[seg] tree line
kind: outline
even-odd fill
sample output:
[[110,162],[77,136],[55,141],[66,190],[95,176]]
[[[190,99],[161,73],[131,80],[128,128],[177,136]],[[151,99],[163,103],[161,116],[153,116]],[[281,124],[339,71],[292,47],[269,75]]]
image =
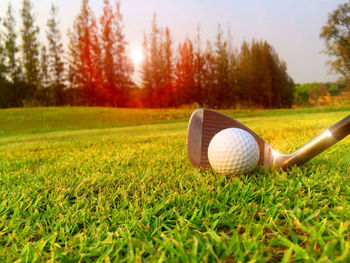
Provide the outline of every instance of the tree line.
[[306,107],[307,106],[318,106],[321,98],[329,96],[334,97],[334,96],[341,95],[344,90],[346,90],[347,86],[345,79],[340,79],[336,82],[327,82],[323,83],[321,82],[303,83],[295,85],[294,100],[294,105]]
[[97,19],[89,4],[89,0],[82,0],[81,8],[68,32],[69,41],[68,46],[64,48],[57,16],[58,8],[52,4],[49,18],[45,27],[46,37],[45,44],[39,41],[39,28],[36,24],[31,0],[23,0],[20,12],[21,22],[19,35],[13,9],[9,1],[6,17],[1,20],[0,59],[0,107],[16,107],[30,105],[77,105],[123,107],[149,107],[153,108],[176,107],[192,104],[213,108],[248,107],[257,107],[272,108],[291,107],[293,100],[294,84],[292,78],[288,75],[285,62],[281,60],[273,47],[265,41],[261,40],[244,41],[239,49],[233,48],[231,38],[226,36],[219,25],[215,41],[208,41],[203,46],[199,26],[195,39],[187,38],[178,44],[174,42],[169,27],[163,28],[158,25],[156,15],[153,16],[151,32],[144,33],[143,50],[144,56],[140,70],[141,83],[133,82],[134,66],[128,54],[128,45],[124,33],[123,18],[119,1],[112,3],[108,0],[104,0],[102,15]]

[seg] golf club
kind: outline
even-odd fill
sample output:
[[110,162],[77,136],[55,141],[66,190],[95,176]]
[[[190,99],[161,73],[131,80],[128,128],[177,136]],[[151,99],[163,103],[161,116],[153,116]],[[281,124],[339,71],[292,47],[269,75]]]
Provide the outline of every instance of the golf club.
[[210,166],[208,158],[208,147],[211,140],[219,131],[228,128],[240,128],[250,133],[255,139],[259,147],[260,155],[258,166],[266,167],[271,166],[278,168],[286,169],[294,165],[300,165],[308,161],[347,136],[350,132],[350,115],[332,126],[293,153],[289,154],[281,154],[275,150],[257,134],[241,123],[223,114],[211,110],[203,109],[196,109],[190,118],[187,135],[187,149],[189,158],[192,164],[196,167],[209,168]]

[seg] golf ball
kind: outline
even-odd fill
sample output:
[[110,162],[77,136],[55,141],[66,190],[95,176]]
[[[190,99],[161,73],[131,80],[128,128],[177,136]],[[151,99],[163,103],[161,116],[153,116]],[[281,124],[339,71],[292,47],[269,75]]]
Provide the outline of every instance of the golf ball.
[[256,168],[259,160],[260,154],[259,148],[257,142],[251,134],[244,130],[236,128],[229,128],[221,131],[214,136],[211,141],[208,148],[208,157],[210,164],[217,172],[225,174],[240,174],[249,172]]

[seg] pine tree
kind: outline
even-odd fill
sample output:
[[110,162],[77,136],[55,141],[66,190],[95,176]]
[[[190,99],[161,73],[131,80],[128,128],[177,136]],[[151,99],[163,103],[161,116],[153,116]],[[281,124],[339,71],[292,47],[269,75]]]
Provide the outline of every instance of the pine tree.
[[4,34],[3,32],[4,38],[4,56],[6,57],[8,72],[8,76],[9,80],[13,83],[19,83],[22,79],[22,75],[21,64],[19,63],[19,59],[17,55],[19,51],[16,41],[17,37],[16,26],[16,22],[13,13],[11,2],[9,3],[7,11],[7,15],[3,22],[3,25],[5,29]]
[[114,24],[114,28],[116,36],[116,40],[114,48],[114,69],[117,88],[117,98],[116,102],[113,106],[127,106],[130,94],[130,90],[133,83],[131,79],[131,76],[134,71],[134,69],[131,61],[127,54],[127,44],[123,30],[123,16],[122,16],[120,3],[121,2],[117,1],[115,11]]
[[219,26],[217,37],[215,44],[215,75],[216,79],[215,83],[216,85],[215,90],[216,96],[216,100],[215,104],[221,108],[231,106],[233,103],[232,99],[233,95],[229,85],[229,59],[228,46],[227,42],[223,38],[223,33],[221,27]]
[[156,15],[154,14],[152,22],[152,29],[148,37],[145,34],[144,45],[145,58],[143,62],[141,71],[142,75],[143,88],[145,92],[145,106],[152,107],[168,107],[173,100],[172,97],[173,91],[172,84],[174,73],[173,54],[172,47],[173,41],[172,41],[169,29],[162,30],[158,26],[156,19]]
[[260,100],[257,104],[262,105],[267,108],[275,107],[275,95],[273,91],[273,66],[272,66],[274,61],[273,56],[274,51],[272,47],[265,41],[261,40],[259,43],[261,60],[260,65],[260,69],[258,69],[259,73],[260,91],[259,89]]
[[80,12],[74,21],[73,30],[68,32],[69,38],[69,78],[72,83],[72,85],[78,88],[81,99],[81,103],[86,104],[91,106],[99,104],[101,95],[101,87],[100,85],[102,81],[97,68],[96,61],[100,58],[97,58],[96,52],[98,44],[96,40],[98,39],[97,34],[97,24],[93,13],[89,6],[89,0],[82,0],[82,3]]
[[287,67],[285,62],[279,59],[278,54],[273,50],[271,50],[271,58],[273,62],[272,67],[271,65],[272,71],[272,91],[274,94],[274,102],[273,107],[278,108],[286,107],[290,108],[292,106],[294,98],[293,96],[295,88],[294,82],[287,72]]
[[104,82],[103,84],[106,90],[110,105],[116,105],[117,94],[116,85],[114,55],[115,51],[114,49],[116,41],[116,37],[114,25],[115,14],[114,14],[112,6],[110,4],[109,0],[104,0],[103,14],[100,19],[101,30],[101,34],[100,38],[101,40],[102,56],[102,73]]
[[42,87],[47,87],[49,83],[49,76],[48,59],[47,50],[45,45],[42,45],[40,52],[40,75],[41,83]]
[[240,100],[249,106],[262,107],[268,108],[275,107],[291,107],[293,100],[293,81],[288,74],[286,70],[286,66],[284,62],[279,60],[278,56],[274,49],[266,42],[253,40],[250,46],[247,42],[243,42],[240,53],[238,57],[238,81],[240,88]]
[[270,54],[270,49],[266,42],[253,40],[250,47],[251,51],[250,51],[252,58],[253,63],[251,64],[252,68],[251,82],[250,83],[251,87],[254,91],[253,93],[252,100],[255,106],[262,107],[269,107],[273,104],[272,100],[272,80],[271,69],[268,63]]
[[[162,66],[162,56],[161,43],[162,39],[161,30],[158,26],[156,18],[156,14],[154,14],[152,22],[152,30],[150,34],[150,41],[149,54],[150,62],[151,78],[153,93],[156,96],[152,98],[154,104],[157,104],[157,99],[156,97],[161,83],[162,73],[163,73]],[[153,106],[157,106],[159,105],[155,105]]]
[[232,106],[237,106],[237,102],[239,104],[239,94],[238,75],[238,56],[233,50],[229,55],[229,56],[228,83],[230,89],[231,97],[231,103],[229,106],[234,107]]
[[[2,44],[2,36],[0,33],[0,84],[2,84],[6,77],[5,75],[7,70],[6,68],[5,61],[6,56],[5,55],[5,50]],[[1,22],[1,17],[0,20]]]
[[0,108],[3,108],[11,106],[9,102],[10,101],[12,97],[12,93],[10,87],[10,86],[6,79],[6,67],[4,61],[5,60],[4,47],[2,46],[2,42],[1,35],[0,33]]
[[161,43],[162,39],[161,38],[162,36],[161,31],[158,27],[156,18],[156,14],[154,14],[152,22],[152,29],[148,38],[145,34],[144,45],[144,51],[145,59],[144,59],[141,72],[142,74],[143,87],[145,92],[145,106],[150,107],[160,107],[159,103],[158,92],[161,86],[163,70],[162,57]]
[[55,105],[61,105],[64,103],[63,92],[65,77],[65,72],[63,58],[64,53],[63,46],[61,39],[61,34],[59,30],[59,22],[57,19],[58,8],[52,3],[50,11],[50,17],[47,22],[47,28],[46,35],[48,42],[48,51],[49,83],[54,86],[55,94]]
[[202,93],[201,91],[202,97],[202,101],[205,106],[210,107],[217,107],[216,102],[217,95],[216,92],[216,78],[215,73],[216,75],[216,63],[214,54],[212,46],[210,42],[208,40],[207,44],[206,49],[203,55],[204,60],[203,69],[203,80]]
[[197,34],[194,45],[194,67],[193,71],[194,83],[193,91],[194,89],[195,102],[199,103],[201,106],[203,103],[203,88],[204,60],[202,48],[201,45],[200,28],[198,25],[197,30]]
[[3,22],[4,29],[3,33],[4,39],[4,47],[0,46],[0,107],[17,107],[22,106],[24,100],[30,99],[30,97],[34,94],[35,86],[24,83],[24,79],[22,73],[20,60],[18,56],[19,49],[18,49],[16,41],[17,33],[15,28],[16,24],[11,4],[9,3],[6,16]]
[[39,28],[35,24],[35,19],[32,13],[32,3],[28,0],[23,0],[22,5],[21,11],[22,23],[21,35],[22,41],[22,47],[23,63],[25,74],[25,79],[28,84],[34,87],[38,86],[40,80],[39,77],[40,72],[39,69],[39,44],[38,40]]
[[99,64],[101,65],[100,69],[103,81],[102,84],[104,88],[106,103],[112,106],[127,106],[130,94],[131,84],[132,86],[131,76],[133,69],[132,64],[126,52],[127,41],[126,43],[123,31],[123,19],[120,7],[120,2],[116,2],[115,10],[111,5],[109,0],[104,0],[104,4],[103,13],[100,19],[101,32],[99,37],[101,50],[97,51],[101,53]]
[[108,99],[103,85],[102,54],[101,43],[100,43],[98,22],[92,13],[91,19],[90,34],[90,41],[92,54],[91,59],[92,57],[93,79],[94,85],[94,89],[93,93],[95,97],[95,101],[94,104],[103,106],[108,104]]
[[239,93],[239,97],[240,101],[246,103],[244,104],[248,105],[252,103],[253,95],[252,79],[253,73],[253,64],[251,52],[249,45],[246,41],[244,41],[241,46],[240,53],[238,57],[238,77]]
[[176,96],[177,104],[179,105],[184,104],[188,104],[192,103],[196,101],[196,90],[194,89],[195,83],[194,73],[195,67],[195,57],[193,44],[191,40],[187,38],[182,45],[180,42],[178,49],[178,54],[176,66],[176,78],[175,76]]
[[170,29],[167,27],[164,34],[165,36],[164,43],[162,44],[163,54],[163,83],[161,89],[161,97],[160,101],[162,102],[160,106],[163,107],[167,107],[171,106],[175,103],[174,100],[173,82],[174,76],[173,52],[172,48],[173,42],[171,38]]
[[141,78],[143,91],[142,98],[144,106],[150,106],[150,100],[153,96],[152,92],[153,90],[150,61],[149,46],[147,35],[144,32],[143,47],[143,60],[141,64],[141,69],[140,69],[142,76]]

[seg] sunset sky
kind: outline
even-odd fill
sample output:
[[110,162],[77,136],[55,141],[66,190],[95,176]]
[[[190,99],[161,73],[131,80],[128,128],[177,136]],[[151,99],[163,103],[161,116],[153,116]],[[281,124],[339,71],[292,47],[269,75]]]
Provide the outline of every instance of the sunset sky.
[[[125,27],[124,33],[129,44],[129,51],[135,54],[140,53],[143,37],[143,32],[149,32],[153,13],[157,14],[159,25],[163,27],[168,26],[176,43],[183,41],[186,36],[195,37],[197,25],[200,24],[202,40],[214,40],[220,23],[226,32],[230,27],[234,47],[239,47],[243,40],[249,41],[253,38],[266,40],[276,49],[281,58],[287,62],[288,71],[295,82],[330,81],[336,80],[337,76],[327,74],[328,69],[325,63],[329,57],[320,53],[324,47],[323,41],[318,38],[321,28],[327,21],[328,13],[335,9],[337,5],[347,1],[336,0],[221,0],[122,0],[121,5]],[[71,25],[80,8],[81,0],[57,0],[53,2],[59,7],[59,16],[63,38],[65,43],[67,42],[66,32]],[[48,18],[51,1],[47,0],[32,0],[37,18],[37,22],[41,29],[41,40],[45,40],[45,26]],[[90,0],[90,5],[98,17],[102,13],[103,0]],[[8,4],[8,0],[0,0],[0,17],[4,16]],[[17,16],[22,0],[11,0]]]

